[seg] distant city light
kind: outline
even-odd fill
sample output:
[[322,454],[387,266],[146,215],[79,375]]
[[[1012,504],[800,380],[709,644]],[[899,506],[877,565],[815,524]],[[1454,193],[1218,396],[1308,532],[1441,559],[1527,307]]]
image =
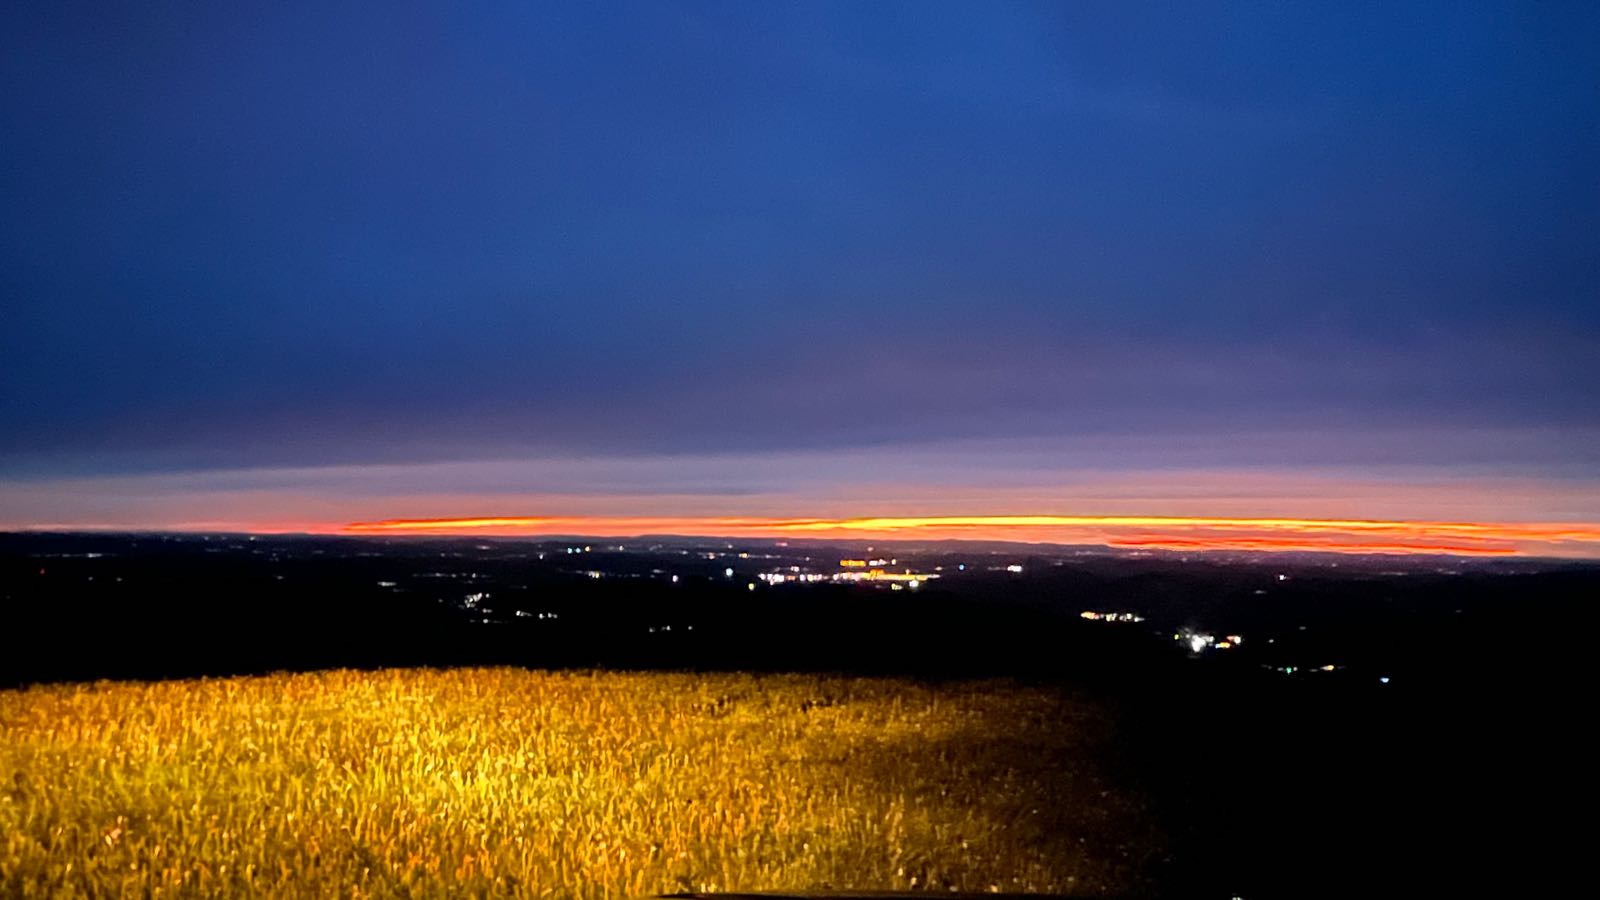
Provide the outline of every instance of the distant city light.
[[[880,568],[874,568],[864,572],[855,571],[834,573],[830,577],[831,581],[854,582],[884,582],[894,584],[902,583],[909,585],[914,582],[918,584],[940,577],[938,573],[920,573],[909,571],[898,573],[889,572]],[[793,580],[811,580],[806,576],[799,576]]]
[[1134,613],[1122,613],[1091,611],[1084,611],[1079,614],[1081,618],[1092,621],[1139,623],[1145,621],[1144,617]]

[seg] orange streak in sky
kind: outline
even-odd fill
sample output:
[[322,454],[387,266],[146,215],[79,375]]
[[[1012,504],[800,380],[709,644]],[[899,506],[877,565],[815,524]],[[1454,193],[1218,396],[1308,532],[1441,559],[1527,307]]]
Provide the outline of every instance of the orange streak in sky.
[[969,528],[994,527],[1159,527],[1241,529],[1300,532],[1438,534],[1480,535],[1484,537],[1600,541],[1600,525],[1579,524],[1485,523],[1302,519],[1298,518],[1233,518],[1122,516],[1069,516],[1033,515],[1029,516],[995,516],[897,517],[777,522],[774,527],[797,531],[874,531],[946,527]]
[[1014,515],[805,519],[704,517],[684,518],[557,516],[528,517],[506,516],[427,519],[400,519],[351,523],[338,530],[354,534],[430,534],[471,533],[508,536],[587,534],[602,536],[665,534],[741,537],[817,536],[889,539],[914,537],[1100,544],[1110,546],[1202,550],[1315,550],[1358,553],[1439,553],[1465,555],[1506,555],[1544,553],[1600,555],[1600,525],[1588,523],[1504,523],[1208,517]]
[[482,517],[478,518],[463,518],[396,520],[349,523],[343,530],[355,532],[411,531],[446,531],[509,527],[514,528],[536,528],[566,520],[549,517]]
[[1124,548],[1143,548],[1205,551],[1216,550],[1279,551],[1295,551],[1318,550],[1358,553],[1435,554],[1480,556],[1511,556],[1519,554],[1513,546],[1461,545],[1394,542],[1371,542],[1328,544],[1317,544],[1300,541],[1259,538],[1218,538],[1207,540],[1197,540],[1172,537],[1113,539],[1107,542],[1109,546]]

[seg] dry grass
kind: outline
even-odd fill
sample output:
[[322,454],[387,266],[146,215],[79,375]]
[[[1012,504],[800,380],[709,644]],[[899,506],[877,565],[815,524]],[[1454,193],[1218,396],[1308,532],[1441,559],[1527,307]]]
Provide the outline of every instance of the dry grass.
[[532,672],[515,669],[350,671],[211,680],[42,687],[0,692],[0,894],[36,896],[451,895],[601,897],[693,889],[913,888],[1137,892],[1161,845],[1136,800],[1113,789],[1095,761],[1106,745],[1108,722],[1092,705],[1046,689],[1001,682],[931,685],[891,680],[786,676]]

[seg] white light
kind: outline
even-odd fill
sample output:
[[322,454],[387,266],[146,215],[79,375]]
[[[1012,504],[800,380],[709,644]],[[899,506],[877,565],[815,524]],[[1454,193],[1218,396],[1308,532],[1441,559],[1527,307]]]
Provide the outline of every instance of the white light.
[[733,577],[734,573],[733,568],[729,567],[724,569],[724,576],[728,578]]
[[920,581],[913,579],[908,582],[908,587],[912,589],[916,589],[920,587]]
[[1384,684],[1388,684],[1391,680],[1389,676],[1380,676],[1379,679],[1380,683]]
[[1206,640],[1201,636],[1195,635],[1189,637],[1189,642],[1192,652],[1199,653],[1206,647]]

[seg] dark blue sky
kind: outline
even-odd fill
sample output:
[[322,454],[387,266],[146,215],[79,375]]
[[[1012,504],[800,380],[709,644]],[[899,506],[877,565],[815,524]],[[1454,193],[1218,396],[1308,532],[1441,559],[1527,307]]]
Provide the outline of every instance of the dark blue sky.
[[[790,451],[969,438],[1074,439],[1104,435],[1181,452],[1184,440],[1305,430],[1319,437],[1234,452],[1232,464],[1281,466],[1411,461],[1594,470],[1600,447],[1600,4],[1274,3],[1144,5],[1106,4],[352,4],[11,4],[0,17],[0,304],[0,472],[15,476],[577,455]],[[1454,434],[1525,432],[1518,454],[1483,459]],[[1368,458],[1373,433],[1386,434],[1382,460]]]

